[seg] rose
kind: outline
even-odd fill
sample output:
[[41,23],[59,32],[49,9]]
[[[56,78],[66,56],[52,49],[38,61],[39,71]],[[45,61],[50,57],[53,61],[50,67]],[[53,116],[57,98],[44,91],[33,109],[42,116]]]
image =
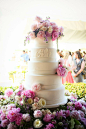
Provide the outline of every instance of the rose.
[[53,25],[52,27],[53,31],[55,31],[59,33],[59,27],[57,25]]
[[38,101],[38,102],[41,107],[44,107],[46,104],[46,100],[42,98]]
[[31,26],[31,28],[34,32],[37,28],[37,24],[35,24]]
[[27,103],[30,104],[34,103],[33,102],[33,100],[34,99],[31,98],[27,99]]
[[19,90],[23,90],[24,89],[24,85],[21,84],[19,87]]
[[38,16],[36,16],[35,19],[35,21],[39,22],[38,23],[42,21],[42,18]]
[[35,119],[36,118],[42,117],[42,111],[38,110],[35,110],[33,116],[34,114]]
[[61,65],[59,65],[57,69],[57,72],[58,76],[64,77],[66,73],[66,68],[65,68]]
[[41,27],[40,31],[41,30],[46,31],[47,29],[47,27],[43,27],[45,26]]
[[33,84],[32,86],[32,90],[36,92],[37,91],[41,90],[41,85],[39,84]]
[[31,32],[30,35],[31,39],[35,39],[36,37],[34,32]]
[[41,128],[43,124],[41,123],[43,122],[38,119],[36,119],[33,124],[35,128]]
[[44,31],[40,31],[37,33],[37,37],[42,39],[43,38],[45,37],[45,32]]
[[58,33],[55,31],[53,31],[52,34],[52,41],[56,40],[58,37]]
[[27,113],[22,115],[23,120],[25,120],[27,122],[31,120],[31,118],[29,114]]

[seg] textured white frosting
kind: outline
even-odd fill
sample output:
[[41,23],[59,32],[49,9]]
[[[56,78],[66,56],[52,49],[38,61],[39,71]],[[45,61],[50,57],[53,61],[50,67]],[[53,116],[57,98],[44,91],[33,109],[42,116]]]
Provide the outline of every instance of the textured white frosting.
[[58,62],[28,62],[28,68],[29,74],[40,74],[38,75],[42,74],[40,75],[46,74],[44,75],[49,74],[47,75],[51,74],[55,74],[56,72],[56,70],[58,66]]
[[32,48],[31,52],[31,56],[30,60],[33,61],[48,61],[46,62],[50,61],[53,62],[51,61],[56,61],[56,49],[54,48]]
[[38,47],[41,48],[39,47],[44,48],[53,48],[53,43],[51,39],[52,38],[48,38],[48,43],[45,42],[44,39],[36,38],[33,40],[32,39],[33,45],[34,48]]

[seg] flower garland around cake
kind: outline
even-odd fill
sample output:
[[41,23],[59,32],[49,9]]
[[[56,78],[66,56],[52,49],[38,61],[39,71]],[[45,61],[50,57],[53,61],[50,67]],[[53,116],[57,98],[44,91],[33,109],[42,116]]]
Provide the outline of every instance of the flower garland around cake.
[[57,23],[51,22],[49,21],[50,17],[46,17],[46,20],[42,20],[42,18],[38,16],[35,17],[36,24],[33,24],[31,27],[31,29],[32,31],[28,33],[28,35],[24,41],[24,45],[26,45],[26,41],[28,41],[29,43],[30,39],[35,39],[37,37],[41,39],[44,39],[45,42],[48,43],[48,40],[49,36],[52,40],[53,41],[54,41],[62,37],[63,35],[63,30],[64,30],[62,26],[59,27],[55,24]]

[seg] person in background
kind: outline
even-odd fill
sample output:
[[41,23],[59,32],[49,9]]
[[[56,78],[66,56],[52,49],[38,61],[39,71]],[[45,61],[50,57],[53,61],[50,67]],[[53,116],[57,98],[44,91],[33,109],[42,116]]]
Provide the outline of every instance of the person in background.
[[22,57],[24,62],[30,61],[29,60],[29,55],[24,51],[26,50],[23,50],[23,54],[20,56]]
[[72,65],[73,75],[74,81],[75,83],[82,82],[83,82],[83,78],[82,73],[84,69],[85,65],[84,59],[81,57],[81,53],[78,51],[77,51],[74,53],[75,57],[75,62],[74,60]]
[[70,69],[70,71],[68,71],[68,73],[66,77],[64,78],[62,78],[62,84],[67,83],[65,82],[70,83],[74,83],[74,82],[71,72],[71,64],[69,58],[69,52],[67,51],[64,52],[64,58],[63,56],[64,61],[64,65]]
[[72,62],[72,58],[70,50],[69,52],[69,56],[68,57],[69,63],[71,66]]

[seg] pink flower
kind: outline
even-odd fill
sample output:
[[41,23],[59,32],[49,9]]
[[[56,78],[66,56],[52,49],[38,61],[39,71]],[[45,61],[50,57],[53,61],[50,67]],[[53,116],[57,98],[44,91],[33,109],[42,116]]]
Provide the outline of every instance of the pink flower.
[[45,37],[45,32],[44,31],[40,31],[37,33],[37,37],[42,39],[43,38]]
[[31,39],[35,39],[36,37],[34,32],[31,32],[30,35]]
[[51,129],[55,128],[53,124],[49,123],[49,124],[45,126],[47,127],[43,129]]
[[63,33],[64,29],[62,26],[60,27],[59,28],[60,32]]
[[34,98],[34,103],[37,103],[39,100],[39,98],[37,97]]
[[24,85],[21,84],[19,87],[19,90],[23,90],[24,89]]
[[34,117],[37,118],[42,117],[42,112],[39,110],[35,110],[34,113]]
[[3,119],[5,120],[1,121],[1,125],[2,127],[6,127],[9,123],[9,120],[7,119]]
[[9,97],[13,94],[13,90],[9,88],[9,90],[8,88],[5,92],[5,95]]
[[43,26],[48,27],[50,26],[50,22],[49,21],[45,21],[41,24],[43,24]]
[[53,31],[58,32],[59,32],[59,27],[57,25],[53,25],[52,27]]
[[52,26],[57,24],[53,22],[50,22],[50,26],[51,24]]
[[8,129],[17,129],[16,125],[15,125],[11,123],[10,123],[7,128]]
[[41,90],[41,85],[39,84],[33,84],[32,86],[32,90],[35,92]]
[[42,21],[42,18],[38,16],[36,16],[35,19],[35,21],[40,22]]
[[37,24],[35,24],[31,26],[31,28],[34,32],[37,28]]
[[22,96],[26,96],[28,98],[32,98],[32,100],[35,96],[35,92],[34,92],[30,90],[26,90],[22,92]]
[[7,118],[6,117],[6,116],[3,112],[0,117],[1,121]]
[[80,115],[80,118],[84,117],[85,115],[83,111],[79,110],[78,111]]
[[23,114],[23,117],[22,115],[23,120],[25,120],[27,122],[31,120],[31,118],[29,114],[27,113],[28,114]]
[[57,69],[57,72],[58,76],[64,77],[66,73],[66,68],[65,68],[61,65],[59,65]]
[[52,41],[56,40],[58,38],[59,34],[55,31],[53,31],[52,34]]
[[12,110],[12,108],[16,108],[16,105],[14,104],[11,104],[7,105],[7,110]]
[[82,104],[79,102],[75,102],[75,109],[77,110],[81,110],[82,108]]

